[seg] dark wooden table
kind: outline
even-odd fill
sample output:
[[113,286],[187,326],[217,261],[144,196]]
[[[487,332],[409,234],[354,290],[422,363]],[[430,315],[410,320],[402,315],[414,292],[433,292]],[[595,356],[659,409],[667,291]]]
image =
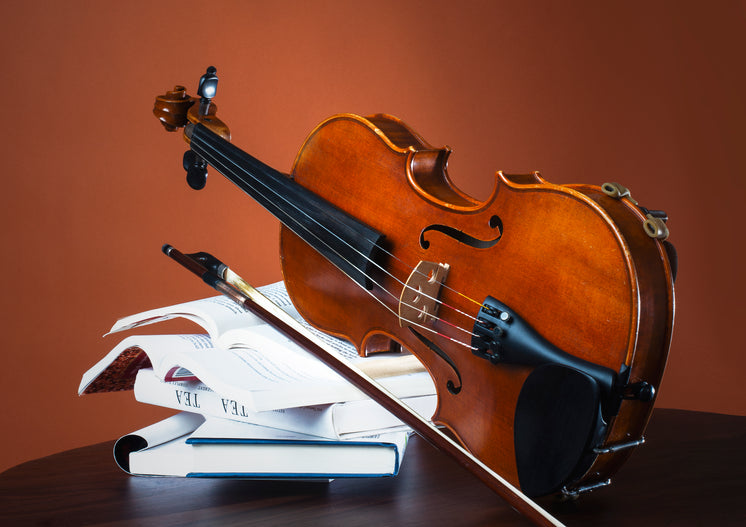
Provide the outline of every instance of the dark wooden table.
[[[415,436],[407,451],[400,474],[396,478],[337,480],[329,484],[168,478],[129,477],[119,470],[111,457],[112,442],[96,444],[21,464],[0,474],[0,525],[179,525],[281,525],[360,526],[418,525],[457,526],[485,525],[518,526],[531,525],[462,468]],[[656,410],[647,433],[648,443],[638,449],[614,479],[612,486],[584,496],[573,503],[544,498],[540,503],[568,526],[746,526],[746,418],[675,410]]]

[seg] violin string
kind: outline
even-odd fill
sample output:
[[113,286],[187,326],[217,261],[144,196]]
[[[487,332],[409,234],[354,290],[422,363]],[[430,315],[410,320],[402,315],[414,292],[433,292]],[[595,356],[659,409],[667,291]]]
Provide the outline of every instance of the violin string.
[[[376,243],[376,248],[388,256],[398,261],[406,268],[410,268],[412,273],[416,273],[427,279],[429,277],[417,269],[412,267],[395,255]],[[421,292],[421,294],[429,299],[434,301],[475,321],[478,320],[474,316],[464,312],[461,310],[444,302],[440,299]],[[473,299],[459,291],[456,290],[450,287],[445,284],[441,284],[443,288],[447,289],[455,294],[480,307],[480,308],[487,307],[482,303]],[[366,238],[366,240],[375,243],[375,242]]]
[[[474,349],[471,345],[407,318],[402,319],[409,324],[417,327],[429,332],[434,333],[441,337],[470,349]],[[347,263],[354,268],[346,258],[340,254],[317,236],[304,225],[296,220],[292,219],[296,226],[301,228],[315,238]],[[394,310],[371,292],[366,289],[361,287],[365,292],[380,304],[396,318],[402,318]],[[388,290],[362,270],[356,269],[363,275],[383,291],[394,299],[399,299],[395,294]],[[454,324],[447,320],[438,317],[434,317],[450,326],[467,333],[471,336],[474,336],[471,332]],[[422,310],[405,303],[409,307],[422,313],[427,314]],[[228,172],[234,173],[227,166],[223,165],[222,169]],[[257,189],[249,183],[244,181],[252,190],[257,191]],[[294,232],[300,236],[298,232],[289,225],[286,225]],[[388,273],[395,280],[402,282],[394,276]],[[354,281],[350,276],[345,273],[347,277]],[[274,192],[273,188],[268,190]],[[375,262],[370,262],[378,266]],[[220,167],[215,166],[220,170]]]
[[[308,219],[333,236],[343,244],[347,246],[356,252],[370,263],[399,283],[404,288],[413,289],[398,278],[394,276],[372,259],[362,253],[355,247],[340,237],[335,233],[289,201],[258,178],[253,178],[258,182],[301,214],[305,215]],[[415,273],[424,278],[428,279],[428,276],[405,262],[400,258],[376,242],[363,234],[362,238],[373,244],[377,250],[395,260],[399,262],[404,267],[409,270],[410,274]],[[418,290],[418,293],[426,298],[476,322],[478,318],[472,315],[444,302],[440,299]],[[481,309],[486,307],[483,303],[473,299],[461,292],[456,290],[441,282],[441,286],[475,305]],[[458,327],[459,330],[467,332],[473,336],[473,333],[469,332],[463,328]],[[447,324],[454,325],[445,319],[439,319]],[[233,164],[240,168],[237,163],[233,162]]]
[[[332,252],[363,275],[380,289],[393,298],[398,300],[398,297],[369,275],[363,270],[355,268],[346,258],[328,244],[321,239],[304,225],[296,220],[291,218],[295,226],[303,229],[310,235],[316,238],[319,242],[323,244]],[[440,336],[467,347],[471,349],[472,346],[437,331],[407,318],[402,319],[410,324],[431,332],[435,333]],[[379,303],[396,317],[401,318],[396,312],[365,288],[362,288]],[[438,318],[444,323],[459,330],[467,333],[472,336],[471,332],[454,324],[447,320]],[[379,268],[393,279],[401,283],[399,279],[368,258],[365,258],[371,263]],[[409,304],[405,303],[403,304],[421,313],[426,314],[423,310]],[[222,170],[235,174],[228,166],[222,165]],[[257,193],[257,188],[244,180],[244,183]],[[357,251],[358,250],[338,237],[342,243]],[[286,225],[299,236],[301,235],[291,225]],[[213,165],[220,170],[221,168],[217,166],[218,162],[216,160]],[[297,208],[294,204],[285,201],[291,206]],[[274,189],[269,188],[270,191],[277,195]],[[261,184],[266,187],[263,182],[256,180]],[[354,281],[350,276],[345,273],[347,277]],[[316,222],[314,222],[321,227],[326,228]],[[305,211],[298,211],[305,214]],[[308,218],[313,221],[313,218]],[[282,199],[286,198],[280,196]]]
[[[262,181],[248,174],[255,181],[260,184],[276,196],[284,201],[288,205],[294,208],[301,214],[305,215],[308,219],[356,252],[370,263],[399,283],[403,286],[413,290],[412,288],[404,283],[377,263],[363,254],[356,248],[341,238],[335,233],[329,230],[325,225],[321,224],[283,196],[278,194],[276,190],[269,187]],[[400,298],[394,294],[373,278],[368,275],[364,270],[358,269],[353,265],[343,256],[300,222],[291,218],[299,228],[300,227],[317,240],[324,245],[332,252],[354,268],[383,291],[396,300]],[[470,349],[474,349],[472,346],[452,337],[439,332],[430,327],[424,326],[412,320],[405,318],[404,320],[408,323],[435,334],[466,347]],[[471,331],[454,324],[443,318],[433,316],[414,306],[404,303],[407,306],[426,315],[430,316],[473,337],[474,335]],[[361,288],[397,318],[402,318],[396,312],[366,289],[361,287]],[[257,188],[245,180],[243,180],[252,190],[266,197],[266,194],[262,194]],[[237,177],[236,171],[231,169],[223,163],[222,168],[226,171]],[[225,157],[225,160],[236,166],[241,172],[246,173],[235,161]],[[474,317],[458,310],[456,310],[473,319]],[[433,298],[423,293],[420,293],[427,297]],[[375,244],[378,249],[381,245]],[[216,163],[214,166],[220,170]],[[406,266],[401,260],[397,258],[400,262]],[[295,233],[301,235],[291,228]],[[353,279],[347,275],[351,280]]]
[[[360,252],[357,248],[350,244],[302,210],[297,207],[275,191],[258,178],[253,178],[263,186],[269,190],[276,196],[284,200],[287,204],[292,206],[299,212],[304,215],[310,220],[339,240],[342,244],[346,245],[376,267],[406,288],[412,289],[412,288],[390,273],[371,258]],[[362,235],[363,238],[374,245],[378,251],[401,263],[404,267],[409,269],[411,274],[415,273],[427,279],[429,277],[417,269],[412,267],[398,257],[376,242]],[[417,292],[428,299],[476,322],[476,317],[444,302],[440,299],[423,292],[419,291]],[[441,287],[448,290],[470,302],[477,306],[481,309],[486,307],[483,303],[471,298],[463,293],[454,289],[441,282]],[[460,330],[469,333],[473,336],[472,332],[456,326]],[[240,171],[241,167],[235,162],[229,159]],[[445,323],[453,325],[445,319],[438,319]],[[322,241],[312,233],[306,229],[311,234],[315,236],[317,240]],[[338,256],[342,256],[335,252]],[[362,272],[359,268],[358,271]]]
[[[358,250],[324,225],[320,223],[264,182],[248,173],[234,161],[226,156],[220,158],[234,165],[235,169],[231,168],[223,162],[222,169],[238,178],[239,172],[249,176],[271,193],[301,214],[305,215],[309,220],[347,246],[404,287],[409,289],[414,290],[376,262]],[[325,246],[352,267],[356,268],[346,258],[330,246],[301,222],[293,219],[294,223]],[[464,346],[473,349],[470,345],[409,319],[403,319],[408,323]],[[452,323],[446,319],[426,313],[420,308],[404,303],[407,306],[428,316],[432,316],[444,323],[473,337],[474,335],[471,331]],[[394,299],[400,300],[396,295],[366,273],[361,269],[356,270]],[[418,290],[418,293],[439,303],[475,321],[475,317]],[[365,288],[361,288],[364,290],[397,318],[402,318],[396,312]],[[376,243],[372,241],[378,249],[400,262],[404,267],[409,267],[406,263]],[[268,198],[267,194],[244,179],[243,181],[255,192]],[[443,284],[446,288],[480,306],[483,305],[471,299],[467,296]],[[412,270],[423,276],[428,276],[415,269]],[[212,147],[213,154],[218,152],[216,148]],[[204,141],[203,148],[210,146]],[[220,169],[217,163],[213,163],[216,168]],[[295,229],[291,229],[299,235]]]

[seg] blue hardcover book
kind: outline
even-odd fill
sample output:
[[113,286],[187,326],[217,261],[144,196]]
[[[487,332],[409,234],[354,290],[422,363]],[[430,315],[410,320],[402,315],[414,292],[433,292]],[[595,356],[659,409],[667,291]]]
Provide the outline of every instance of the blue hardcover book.
[[[407,443],[408,432],[397,432],[347,440],[333,440],[223,419],[208,419],[201,423],[190,414],[180,414],[171,418],[188,422],[181,430],[165,420],[153,426],[120,439],[120,453],[114,455],[124,470],[135,475],[233,478],[282,478],[327,480],[348,477],[378,477],[393,476],[398,473]],[[161,434],[157,440],[151,428],[169,428],[172,435],[192,426],[194,430],[170,439],[168,434]],[[125,445],[140,445],[139,450],[127,449]],[[133,438],[150,437],[139,442]]]

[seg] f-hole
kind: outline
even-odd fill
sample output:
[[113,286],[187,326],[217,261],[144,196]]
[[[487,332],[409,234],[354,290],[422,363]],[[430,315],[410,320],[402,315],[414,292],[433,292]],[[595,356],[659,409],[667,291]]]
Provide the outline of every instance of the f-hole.
[[429,231],[436,231],[454,239],[459,242],[477,249],[487,249],[493,247],[501,238],[503,231],[503,224],[501,219],[496,215],[492,215],[488,221],[489,228],[498,230],[497,236],[493,239],[483,240],[472,236],[451,226],[439,224],[433,224],[424,228],[421,232],[419,243],[424,250],[430,248],[430,241],[425,239],[425,234]]
[[446,353],[433,342],[422,335],[411,327],[409,327],[410,330],[420,341],[449,365],[457,377],[458,386],[451,380],[447,380],[446,387],[450,393],[456,395],[462,390],[462,382],[460,374],[454,362]]

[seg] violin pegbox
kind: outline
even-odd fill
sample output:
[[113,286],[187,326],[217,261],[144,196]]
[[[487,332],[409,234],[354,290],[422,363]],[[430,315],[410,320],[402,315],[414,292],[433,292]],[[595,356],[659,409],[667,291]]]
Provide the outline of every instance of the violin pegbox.
[[[215,67],[207,67],[206,73],[200,77],[198,85],[198,98],[189,96],[186,89],[183,85],[178,85],[164,94],[156,97],[153,112],[167,131],[176,131],[180,128],[187,128],[188,123],[204,125],[223,138],[230,141],[230,133],[227,126],[216,115],[217,107],[212,101],[216,94],[218,81]],[[189,142],[190,134],[185,130],[185,139]],[[198,105],[194,104],[199,101]]]
[[[217,91],[218,79],[215,68],[210,66],[200,78],[198,85],[197,93],[199,98],[189,96],[184,86],[178,85],[164,94],[156,97],[153,112],[167,131],[173,132],[184,127],[184,139],[191,144],[191,137],[194,125],[203,125],[224,139],[230,141],[230,132],[226,124],[216,117],[217,105],[211,102]],[[187,173],[186,180],[191,189],[200,190],[205,187],[207,175],[207,161],[191,149],[184,153],[182,164]]]

